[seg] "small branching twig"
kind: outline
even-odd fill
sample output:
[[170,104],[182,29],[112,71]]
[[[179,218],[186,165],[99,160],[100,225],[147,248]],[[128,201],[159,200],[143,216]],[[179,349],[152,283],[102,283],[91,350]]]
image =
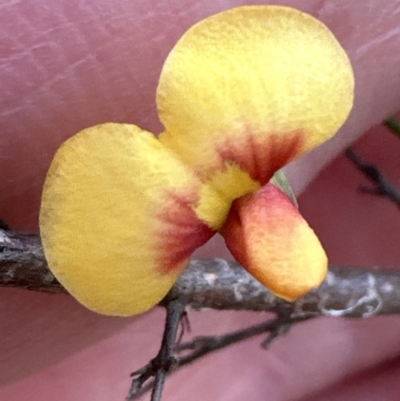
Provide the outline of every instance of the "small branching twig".
[[270,331],[268,336],[262,341],[261,346],[263,349],[267,350],[275,339],[284,335],[288,333],[292,327],[294,323],[297,323],[308,319],[310,318],[302,318],[302,317],[297,319],[293,317],[289,319],[284,319],[274,328]]
[[[293,324],[309,319],[306,317],[297,317],[293,315],[278,317],[274,319],[220,336],[203,336],[194,338],[192,341],[182,344],[178,344],[175,350],[177,356],[175,369],[168,372],[168,375],[175,373],[184,367],[206,356],[211,353],[221,350],[227,347],[240,342],[262,334],[269,333],[267,339],[263,341],[262,346],[266,348],[277,338],[285,334]],[[152,389],[155,383],[154,379],[140,388],[134,388],[135,392],[130,391],[128,400],[136,400]],[[178,355],[185,353],[185,355],[181,356]],[[143,371],[146,367],[139,370]]]
[[[242,341],[262,334],[269,333],[269,334],[266,340],[270,343],[276,338],[286,333],[292,324],[309,319],[304,317],[287,316],[285,317],[282,316],[250,327],[219,336],[203,336],[197,337],[192,341],[177,346],[176,351],[178,354],[186,351],[190,351],[192,352],[178,358],[178,367],[181,368],[192,363],[208,354],[222,349]],[[281,329],[285,327],[284,331]]]
[[346,151],[346,155],[348,158],[357,168],[373,185],[373,187],[369,187],[361,186],[360,189],[362,192],[378,196],[386,197],[392,201],[400,209],[400,191],[396,188],[390,182],[375,165],[366,162],[361,159],[359,155],[355,152],[353,148],[349,147]]
[[178,298],[170,301],[166,307],[167,313],[164,332],[161,347],[158,355],[145,366],[131,374],[133,378],[131,388],[126,399],[135,399],[137,394],[141,391],[143,387],[150,378],[155,377],[151,384],[152,392],[151,401],[160,401],[166,378],[170,371],[177,366],[177,361],[174,355],[176,344],[177,335],[182,315],[185,308],[185,304],[183,300]]

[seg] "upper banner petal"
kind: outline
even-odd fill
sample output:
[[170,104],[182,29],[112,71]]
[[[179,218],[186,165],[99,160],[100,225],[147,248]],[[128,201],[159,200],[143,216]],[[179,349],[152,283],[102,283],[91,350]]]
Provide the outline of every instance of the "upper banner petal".
[[236,164],[254,180],[262,184],[267,183],[274,172],[297,156],[306,152],[327,140],[339,129],[347,117],[352,106],[354,82],[352,69],[346,54],[331,32],[319,21],[309,15],[288,7],[274,6],[247,6],[226,11],[206,19],[193,26],[179,41],[166,60],[161,76],[157,93],[157,102],[161,119],[166,131],[160,136],[160,140],[179,154],[203,179],[212,180],[217,171],[225,170],[227,164]]
[[127,316],[146,311],[162,299],[171,287],[186,264],[191,253],[210,238],[214,232],[198,219],[193,209],[199,198],[200,183],[193,173],[170,150],[166,148],[150,133],[141,130],[136,126],[109,123],[86,129],[64,143],[57,153],[46,178],[40,215],[40,230],[46,258],[53,273],[71,294],[87,307],[102,314]]

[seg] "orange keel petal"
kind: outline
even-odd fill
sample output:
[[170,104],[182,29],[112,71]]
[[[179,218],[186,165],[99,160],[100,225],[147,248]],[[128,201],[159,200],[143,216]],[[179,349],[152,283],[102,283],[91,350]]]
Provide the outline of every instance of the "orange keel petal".
[[56,155],[47,176],[43,194],[40,216],[40,228],[44,250],[50,269],[71,294],[88,308],[103,314],[126,316],[144,312],[159,302],[167,293],[186,264],[191,253],[210,238],[214,232],[198,219],[192,207],[197,203],[200,184],[192,172],[150,133],[141,130],[135,126],[110,123],[86,129],[65,142]]
[[272,184],[268,184],[258,191],[244,196],[234,201],[228,219],[223,227],[222,232],[228,247],[234,256],[252,275],[273,292],[282,298],[292,301],[321,284],[327,272],[327,257],[316,235],[299,213],[297,209],[285,193]]

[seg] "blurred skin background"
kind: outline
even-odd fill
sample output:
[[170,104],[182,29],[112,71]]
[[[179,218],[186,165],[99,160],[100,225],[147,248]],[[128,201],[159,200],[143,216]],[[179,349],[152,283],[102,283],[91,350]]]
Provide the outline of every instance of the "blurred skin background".
[[[155,107],[155,91],[162,64],[172,46],[192,24],[214,13],[248,3],[244,1],[200,1],[60,0],[12,1],[6,0],[0,6],[0,217],[17,230],[36,231],[41,189],[46,171],[55,151],[64,140],[85,127],[107,121],[131,122],[154,132],[161,130]],[[356,148],[363,157],[376,164],[400,186],[400,142],[384,128],[376,128],[362,136],[373,126],[400,109],[400,26],[400,1],[380,2],[373,0],[275,1],[274,3],[294,6],[319,18],[333,31],[350,56],[356,75],[356,102],[349,121],[332,141],[288,167],[289,176],[298,195],[302,212],[321,238],[332,263],[366,266],[400,266],[400,217],[398,210],[388,201],[358,193],[356,189],[363,179],[340,153],[346,145],[358,139]],[[168,382],[164,399],[185,400],[306,400],[398,400],[400,389],[400,317],[382,317],[369,320],[322,319],[297,326],[284,338],[277,341],[268,352],[260,351],[259,338],[236,346],[204,360],[178,374]],[[147,362],[158,350],[164,315],[159,308],[143,316],[127,319],[103,317],[90,312],[68,296],[54,296],[4,288],[0,292],[0,399],[18,401],[123,400],[129,385],[129,373]],[[194,334],[220,334],[264,319],[263,314],[202,312],[190,314]],[[216,239],[195,254],[202,257],[229,256],[221,241]],[[269,2],[254,1],[250,4],[265,4]]]

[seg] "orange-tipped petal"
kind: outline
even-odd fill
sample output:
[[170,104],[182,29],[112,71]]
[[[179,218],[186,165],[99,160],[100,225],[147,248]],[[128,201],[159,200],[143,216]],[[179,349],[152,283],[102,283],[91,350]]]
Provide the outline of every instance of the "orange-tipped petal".
[[55,156],[47,176],[43,194],[40,216],[40,228],[45,255],[51,270],[70,293],[88,308],[103,314],[127,316],[143,312],[157,304],[167,293],[187,263],[187,259],[196,248],[208,240],[214,232],[197,218],[192,207],[197,202],[200,185],[190,170],[152,135],[135,126],[109,123],[86,129],[64,143]]
[[[270,180],[274,172],[294,158],[321,144],[334,135],[346,119],[352,106],[354,83],[353,72],[346,53],[325,25],[311,16],[292,8],[277,6],[246,6],[223,12],[206,19],[193,26],[178,42],[164,64],[157,93],[157,103],[165,131],[160,137],[161,141],[180,155],[183,160],[205,181],[213,182],[217,174],[236,164],[240,169],[239,175],[248,174],[242,193],[254,190],[254,181],[264,185]],[[237,196],[233,187],[230,202]],[[224,192],[229,194],[230,188],[226,187]]]
[[258,191],[244,196],[234,202],[227,220],[222,229],[222,233],[229,248],[236,259],[259,281],[277,295],[292,302],[314,288],[318,287],[326,276],[327,268],[327,257],[316,235],[299,213],[295,206],[285,193],[271,183]]

